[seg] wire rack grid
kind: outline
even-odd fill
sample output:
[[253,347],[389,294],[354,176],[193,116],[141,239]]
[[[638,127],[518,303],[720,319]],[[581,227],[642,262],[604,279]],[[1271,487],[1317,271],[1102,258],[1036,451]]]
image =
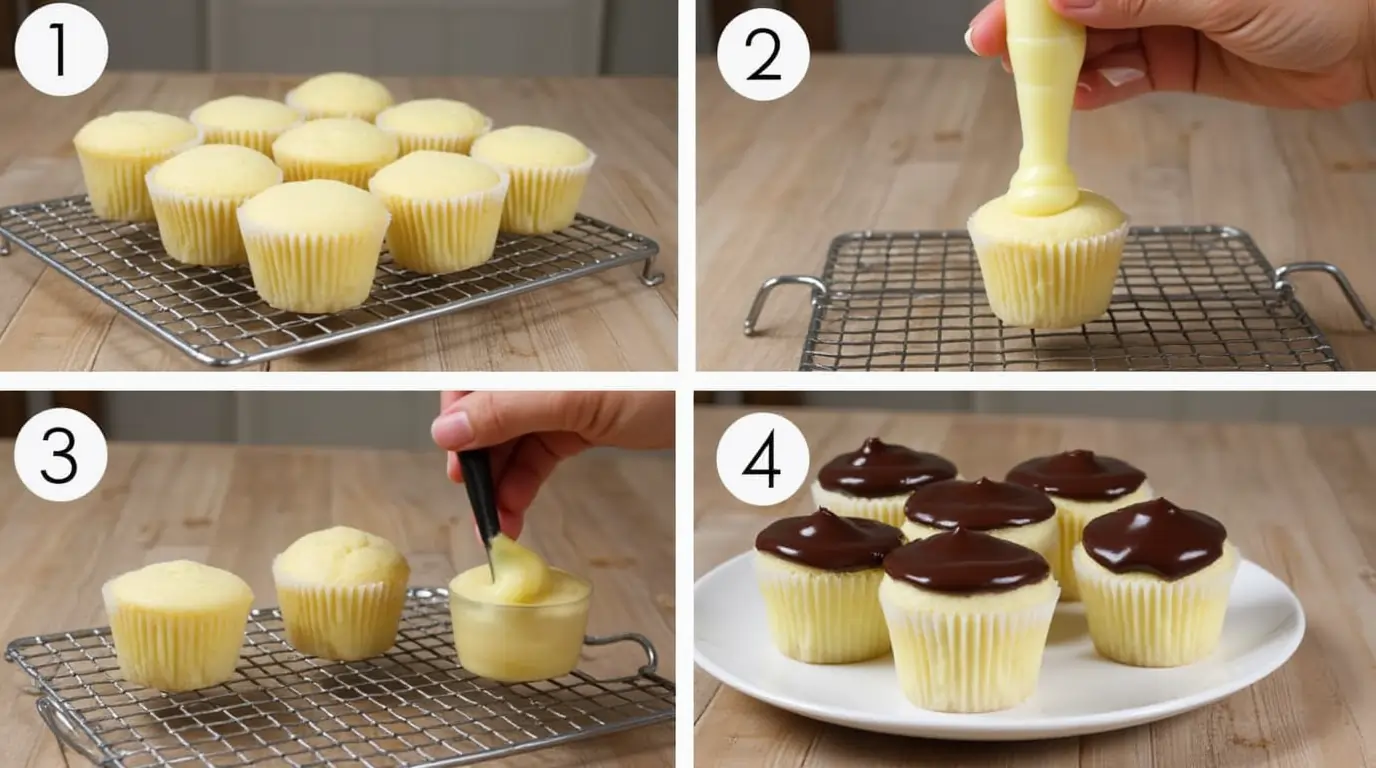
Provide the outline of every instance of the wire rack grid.
[[803,285],[811,288],[813,311],[800,362],[800,370],[1340,370],[1342,366],[1326,338],[1294,295],[1291,274],[1317,270],[1332,276],[1367,329],[1376,329],[1376,323],[1341,270],[1325,262],[1304,262],[1273,268],[1248,234],[1231,227],[1134,227],[1125,249],[1113,302],[1105,317],[1073,330],[1037,331],[1003,325],[989,308],[968,232],[955,230],[915,232],[856,232],[834,239],[821,277],[791,275],[771,278],[760,287],[745,322],[745,335],[755,335],[768,294],[781,285]]
[[578,670],[563,678],[508,686],[472,676],[457,664],[450,628],[447,589],[411,589],[396,645],[383,656],[363,662],[339,663],[304,657],[286,643],[278,609],[253,610],[246,627],[246,642],[235,678],[224,685],[185,694],[165,694],[125,682],[120,678],[108,626],[19,639],[10,643],[5,655],[33,679],[39,714],[62,744],[97,765],[112,768],[187,766],[358,766],[362,768],[450,768],[674,719],[675,685],[657,674],[657,654],[648,639],[634,634],[585,639],[589,646],[635,643],[645,653],[645,662],[633,675],[602,679]]
[[325,315],[305,315],[272,309],[259,298],[246,267],[215,269],[180,264],[165,252],[154,224],[103,221],[94,214],[85,195],[0,209],[0,257],[10,252],[10,242],[38,258],[153,334],[201,363],[223,369],[251,365],[351,340],[369,334],[470,308],[620,266],[641,264],[640,281],[648,287],[660,284],[664,276],[654,268],[659,245],[646,237],[582,215],[568,228],[547,236],[501,235],[493,259],[477,267],[444,276],[421,275],[395,267],[384,250],[369,299],[357,309]]

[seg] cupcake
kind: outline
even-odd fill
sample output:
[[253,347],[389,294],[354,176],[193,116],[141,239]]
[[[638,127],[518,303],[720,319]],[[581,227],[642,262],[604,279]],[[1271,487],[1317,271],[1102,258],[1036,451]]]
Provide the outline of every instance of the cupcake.
[[1151,499],[1154,495],[1145,475],[1141,470],[1119,459],[1098,455],[1086,450],[1073,450],[1065,453],[1028,460],[1014,467],[1006,476],[1007,482],[1035,489],[1048,495],[1057,508],[1056,519],[1059,530],[1058,553],[1051,563],[1062,590],[1062,600],[1077,600],[1079,596],[1072,561],[1074,551],[1078,547],[1082,530],[1090,520],[1126,506]]
[[309,314],[334,312],[360,306],[369,296],[390,216],[382,203],[366,191],[337,181],[315,180],[277,185],[252,198],[237,211],[254,286],[262,299],[276,309]]
[[1028,699],[1036,690],[1043,652],[1060,590],[1045,558],[1029,548],[984,533],[960,528],[907,544],[886,556],[878,594],[892,643],[895,668],[904,695],[917,707],[940,712],[977,713],[1008,709]]
[[305,81],[287,93],[285,99],[287,105],[309,120],[325,118],[353,117],[371,121],[381,112],[393,104],[393,97],[383,84],[371,78],[351,73],[335,72],[315,76]]
[[773,641],[781,654],[811,664],[842,664],[863,661],[881,656],[889,649],[889,637],[875,592],[882,576],[881,564],[885,556],[903,544],[902,534],[897,528],[874,520],[840,517],[823,508],[809,516],[780,519],[770,524],[756,536],[756,572]]
[[410,570],[407,561],[388,540],[349,527],[336,527],[304,535],[274,559],[272,569],[288,642],[302,654],[338,661],[355,661],[381,655],[394,644],[405,604]]
[[162,244],[169,256],[186,264],[216,267],[244,264],[247,259],[237,219],[237,209],[250,198],[282,181],[282,172],[268,157],[254,150],[235,145],[215,144],[196,147],[173,157],[149,172],[146,181],[155,212]]
[[1160,498],[1129,506],[1094,519],[1084,528],[1082,544],[1074,552],[1074,567],[1093,642],[1098,653],[1119,663],[1142,667],[1175,667],[1190,664],[1208,656],[1216,649],[1222,632],[1231,586],[1241,560],[1222,523],[1200,512],[1184,509]]
[[370,181],[369,189],[386,207],[392,216],[387,241],[394,263],[404,269],[427,274],[441,274],[470,268],[486,262],[494,255],[509,179],[505,173],[464,155],[423,150],[407,155],[380,170]]
[[124,221],[153,221],[156,215],[145,182],[146,174],[155,166],[173,156],[201,143],[202,137],[194,124],[179,117],[148,111],[113,112],[88,122],[75,135],[74,144],[94,214],[102,219]]
[[287,182],[315,179],[331,179],[367,189],[369,179],[381,168],[397,159],[399,152],[396,139],[373,125],[356,118],[326,118],[308,122],[286,131],[273,142],[272,151],[275,160],[282,169]]
[[433,98],[409,101],[386,109],[377,115],[375,125],[397,138],[402,156],[422,149],[466,154],[476,139],[491,130],[492,121],[478,110],[463,102],[448,99]]
[[301,115],[281,102],[263,98],[240,95],[234,95],[206,102],[191,113],[189,119],[203,133],[205,144],[231,144],[246,147],[271,157],[273,143],[278,136],[303,121]]
[[594,153],[572,136],[548,129],[528,126],[512,126],[487,133],[473,143],[470,154],[475,158],[504,169],[511,175],[511,186],[506,200],[502,226],[504,231],[520,234],[548,234],[572,225],[589,175],[596,159]]
[[901,528],[908,540],[914,541],[959,528],[981,532],[1028,547],[1051,561],[1057,558],[1059,534],[1055,520],[1056,506],[1044,493],[1027,487],[982,478],[973,482],[955,479],[934,482],[921,486],[909,496],[904,507],[905,520]]
[[128,682],[168,692],[183,692],[211,687],[227,682],[234,676],[244,638],[245,627],[254,597],[248,585],[237,575],[198,563],[184,560],[152,564],[105,582],[101,591],[121,676]]
[[872,519],[897,527],[905,521],[904,506],[909,494],[926,484],[958,477],[956,465],[936,454],[916,451],[903,446],[885,443],[878,438],[867,438],[858,451],[841,454],[832,459],[821,468],[812,487],[812,496],[817,506],[835,510],[839,515]]

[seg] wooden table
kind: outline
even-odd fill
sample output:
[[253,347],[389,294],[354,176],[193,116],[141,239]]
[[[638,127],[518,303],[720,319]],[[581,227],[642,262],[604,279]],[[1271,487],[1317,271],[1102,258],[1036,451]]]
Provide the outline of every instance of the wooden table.
[[[783,289],[770,296],[757,338],[744,338],[740,326],[762,280],[781,274],[819,275],[828,244],[837,234],[858,230],[962,229],[975,208],[1004,191],[1017,161],[1020,136],[1012,79],[996,64],[967,56],[886,57],[816,56],[800,88],[774,103],[752,103],[728,89],[712,61],[700,61],[698,72],[698,285],[711,310],[697,313],[699,370],[796,370],[811,310],[804,288]],[[1372,103],[1332,112],[1270,111],[1193,96],[1166,93],[1077,117],[1071,158],[1082,185],[1107,194],[1142,225],[1223,224],[1248,230],[1274,265],[1307,260],[1327,260],[1342,268],[1371,307],[1376,305],[1376,112]],[[1333,282],[1322,276],[1298,275],[1298,294],[1349,369],[1376,370],[1376,333],[1365,330]]]
[[[695,671],[696,757],[699,765],[1008,767],[1103,768],[1286,766],[1292,768],[1376,765],[1376,524],[1371,501],[1376,494],[1376,429],[1308,428],[1302,426],[1059,419],[1021,419],[909,413],[781,409],[809,439],[814,467],[875,434],[951,457],[966,476],[1001,475],[1015,463],[1032,455],[1083,447],[1128,459],[1149,472],[1154,488],[1169,499],[1218,516],[1244,554],[1292,586],[1305,607],[1309,629],[1296,655],[1271,677],[1212,706],[1151,725],[1090,737],[1009,744],[942,742],[883,736],[819,723],[764,705],[722,686],[704,672]],[[809,512],[806,491],[775,509],[751,509],[731,498],[716,479],[715,444],[723,431],[744,410],[699,406],[696,417],[695,571],[699,575],[751,547],[754,535],[772,518]]]
[[[113,444],[103,483],[87,498],[66,505],[44,503],[26,491],[11,469],[12,443],[0,445],[0,578],[5,598],[0,604],[0,640],[106,624],[98,590],[105,579],[151,562],[185,557],[229,569],[250,582],[260,607],[274,605],[270,560],[300,535],[336,524],[352,525],[389,538],[409,556],[414,586],[444,585],[460,570],[483,561],[464,491],[446,479],[440,454],[166,444]],[[596,635],[635,630],[649,637],[660,651],[660,675],[674,677],[674,467],[666,456],[602,452],[582,455],[557,471],[531,511],[523,538],[553,563],[591,578],[595,592],[588,630]],[[511,759],[502,766],[564,766],[612,763],[625,766],[672,766],[674,737],[672,725],[662,724]],[[34,768],[64,765],[57,744],[39,720],[23,674],[7,664],[0,673],[0,766]],[[622,673],[643,662],[637,650],[620,647],[588,655],[585,666],[597,674]]]
[[[577,134],[598,152],[599,160],[582,205],[583,212],[656,239],[662,249],[657,265],[667,274],[664,283],[651,290],[638,281],[639,266],[617,269],[508,300],[260,366],[274,370],[668,370],[676,369],[677,261],[677,91],[673,79],[584,79],[382,78],[398,100],[430,96],[459,98],[480,107],[499,125],[534,122]],[[5,104],[4,130],[0,131],[0,206],[50,199],[84,191],[70,138],[88,119],[118,109],[150,109],[185,115],[208,99],[239,93],[281,98],[301,77],[216,74],[108,73],[85,94],[63,99],[41,95],[13,72],[0,73],[0,103]],[[47,269],[26,253],[0,259],[0,370],[204,370],[199,364],[125,319],[67,279]]]

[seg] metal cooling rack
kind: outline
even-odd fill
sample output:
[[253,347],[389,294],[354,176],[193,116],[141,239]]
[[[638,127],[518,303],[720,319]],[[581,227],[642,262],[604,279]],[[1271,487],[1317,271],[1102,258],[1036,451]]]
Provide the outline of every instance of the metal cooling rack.
[[396,645],[382,657],[363,662],[335,663],[303,656],[286,644],[278,609],[253,610],[247,625],[245,649],[233,681],[189,694],[165,694],[124,682],[119,675],[108,626],[19,639],[8,644],[6,659],[19,665],[35,682],[38,713],[64,747],[105,768],[138,768],[174,766],[359,766],[363,768],[435,768],[461,766],[674,719],[675,684],[657,675],[657,655],[650,641],[637,633],[585,639],[588,646],[634,643],[645,653],[645,662],[633,675],[605,680],[577,670],[564,678],[507,686],[475,677],[456,664],[446,589],[412,589]]
[[647,287],[661,284],[664,275],[653,267],[660,246],[649,238],[582,215],[571,227],[548,236],[501,235],[493,260],[472,269],[444,276],[421,275],[392,266],[385,251],[368,302],[355,310],[325,315],[304,315],[272,309],[259,299],[247,268],[213,269],[183,265],[167,256],[153,223],[128,224],[96,218],[85,195],[0,209],[0,257],[9,253],[9,242],[33,254],[144,328],[205,365],[228,368],[254,364],[347,341],[371,333],[459,311],[620,266],[642,263],[640,279]]
[[1376,325],[1344,274],[1332,263],[1304,262],[1273,268],[1246,233],[1229,227],[1134,227],[1125,250],[1115,296],[1106,317],[1073,330],[1035,331],[1003,325],[989,308],[967,231],[864,232],[841,235],[830,246],[822,276],[784,276],[768,279],[758,291],[745,322],[745,335],[756,335],[759,316],[772,289],[782,285],[805,285],[811,289],[813,312],[800,363],[800,370],[1163,370],[1174,369],[1251,370],[1342,370],[1342,366],[1324,335],[1295,296],[1290,275],[1315,270],[1332,276],[1368,330]]

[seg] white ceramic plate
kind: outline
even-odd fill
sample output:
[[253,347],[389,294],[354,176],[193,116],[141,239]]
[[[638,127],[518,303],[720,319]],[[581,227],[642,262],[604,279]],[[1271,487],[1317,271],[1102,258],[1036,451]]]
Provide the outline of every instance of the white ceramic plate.
[[935,713],[916,708],[901,695],[890,656],[861,664],[826,666],[805,664],[785,657],[775,649],[768,634],[762,599],[756,587],[751,553],[743,554],[712,570],[695,584],[695,660],[703,669],[734,689],[761,701],[814,719],[869,731],[930,738],[989,741],[1057,738],[1119,729],[1159,720],[1204,706],[1251,685],[1280,667],[1296,650],[1304,634],[1305,618],[1297,598],[1286,585],[1253,562],[1243,561],[1233,587],[1220,646],[1210,658],[1186,667],[1171,669],[1144,669],[1115,664],[1095,654],[1080,604],[1064,604],[1057,608],[1036,692],[1030,700],[1008,711],[971,715]]

